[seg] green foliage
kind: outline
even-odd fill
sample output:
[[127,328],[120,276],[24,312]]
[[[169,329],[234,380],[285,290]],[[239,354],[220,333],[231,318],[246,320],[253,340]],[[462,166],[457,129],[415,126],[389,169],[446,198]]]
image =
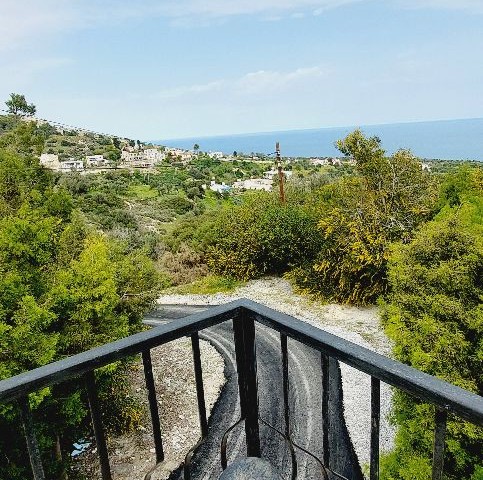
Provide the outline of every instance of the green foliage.
[[11,93],[10,98],[5,102],[9,113],[15,115],[22,115],[31,116],[36,113],[36,107],[32,103],[28,104],[26,100],[24,95],[19,94]]
[[206,275],[208,271],[203,255],[195,250],[185,243],[183,243],[174,251],[166,250],[159,260],[161,271],[166,273],[172,285],[177,285],[190,283],[195,281]]
[[152,189],[152,187],[148,185],[130,185],[128,192],[129,195],[141,200],[149,199],[154,198],[158,196],[158,192]]
[[[89,228],[74,207],[74,201],[64,188],[54,184],[54,177],[38,165],[38,161],[29,155],[18,155],[11,147],[0,152],[0,378],[5,378],[139,331],[143,312],[150,307],[157,293],[158,277],[153,264],[141,251],[127,251],[126,245],[115,243],[105,235]],[[75,382],[36,393],[31,399],[38,422],[40,447],[44,451],[49,478],[60,467],[47,451],[53,451],[56,437],[72,439],[86,427],[85,394]],[[11,459],[8,464],[0,461],[0,478],[18,479],[27,477],[29,469],[25,462],[24,441],[18,428],[18,412],[11,408],[2,408],[0,416],[0,451]],[[111,412],[117,412],[112,418],[113,428],[132,425],[136,418],[136,408],[125,400],[118,411],[115,406],[127,393],[121,388],[109,388],[103,383],[119,385],[125,375],[115,366],[101,378],[101,388],[106,390],[106,404]]]
[[[481,395],[483,391],[481,372],[483,365],[483,346],[481,342],[483,330],[483,311],[481,305],[483,292],[483,193],[482,189],[477,201],[464,201],[459,205],[452,207],[454,196],[448,195],[448,205],[444,207],[434,220],[423,226],[408,245],[394,245],[389,265],[389,277],[391,292],[383,306],[383,318],[387,333],[395,343],[394,351],[396,358],[426,372]],[[434,409],[398,391],[395,398],[394,418],[399,427],[395,449],[383,462],[383,478],[389,480],[430,477]],[[448,426],[445,479],[478,478],[482,471],[481,454],[483,447],[483,429],[451,416]],[[475,183],[469,190],[470,197],[474,198]],[[463,189],[458,194],[460,199],[467,196]]]
[[389,157],[385,156],[377,137],[367,138],[357,130],[337,143],[341,151],[355,159],[358,175],[341,179],[334,183],[322,187],[320,191],[320,219],[318,223],[324,242],[313,267],[313,271],[297,277],[300,286],[313,291],[318,291],[326,298],[333,301],[365,304],[374,302],[378,296],[386,292],[387,286],[386,270],[389,253],[388,248],[392,241],[410,239],[414,228],[430,216],[433,212],[437,192],[433,179],[423,172],[420,163],[410,152],[402,150]]
[[302,208],[291,204],[281,205],[271,194],[257,193],[243,196],[243,203],[225,207],[207,229],[205,238],[207,262],[213,272],[226,276],[244,280],[271,273],[282,273],[313,258],[320,245],[320,237],[316,230],[314,217]]
[[46,131],[38,126],[34,121],[21,121],[12,129],[0,136],[0,148],[16,153],[24,155],[40,155],[44,148]]

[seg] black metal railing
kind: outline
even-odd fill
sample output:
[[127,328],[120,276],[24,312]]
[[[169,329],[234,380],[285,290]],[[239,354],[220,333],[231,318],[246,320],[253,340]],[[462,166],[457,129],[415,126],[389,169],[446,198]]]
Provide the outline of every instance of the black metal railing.
[[[479,396],[364,348],[289,316],[248,300],[238,300],[190,316],[21,374],[0,382],[0,403],[18,402],[21,410],[24,433],[34,479],[41,480],[45,479],[28,402],[28,394],[45,387],[79,377],[83,378],[86,384],[93,427],[103,480],[111,480],[108,452],[100,412],[94,373],[96,369],[131,355],[141,353],[152,422],[157,463],[144,478],[149,479],[152,472],[164,459],[162,436],[151,362],[150,349],[185,336],[191,336],[201,435],[199,445],[208,434],[208,426],[205,403],[198,332],[232,319],[235,348],[241,413],[244,423],[248,456],[260,456],[260,444],[255,337],[255,324],[258,323],[280,332],[284,398],[285,432],[278,432],[290,441],[293,458],[293,443],[290,439],[288,394],[289,384],[287,348],[287,338],[292,338],[320,352],[321,358],[323,455],[320,464],[330,471],[330,446],[328,442],[328,404],[329,360],[333,359],[341,361],[371,376],[370,480],[379,480],[380,381],[384,382],[436,406],[432,480],[442,479],[447,414],[452,413],[474,424],[483,425],[483,398]],[[194,447],[187,458],[187,465],[193,453]],[[185,469],[185,478],[190,474]]]

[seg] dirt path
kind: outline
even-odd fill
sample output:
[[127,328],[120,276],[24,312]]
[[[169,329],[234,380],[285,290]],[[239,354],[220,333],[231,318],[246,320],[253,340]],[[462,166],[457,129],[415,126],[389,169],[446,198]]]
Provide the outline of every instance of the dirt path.
[[[158,300],[158,304],[211,305],[222,304],[240,298],[247,298],[297,318],[383,355],[390,356],[391,344],[381,328],[377,307],[357,307],[333,304],[324,304],[293,292],[290,283],[280,278],[273,277],[250,281],[244,286],[237,289],[231,294],[199,295],[163,295]],[[344,405],[346,421],[355,450],[362,465],[368,464],[370,448],[370,377],[353,368],[341,363],[344,398]],[[382,451],[389,451],[393,446],[394,430],[387,419],[391,408],[392,393],[388,385],[381,383],[381,421],[380,446]]]

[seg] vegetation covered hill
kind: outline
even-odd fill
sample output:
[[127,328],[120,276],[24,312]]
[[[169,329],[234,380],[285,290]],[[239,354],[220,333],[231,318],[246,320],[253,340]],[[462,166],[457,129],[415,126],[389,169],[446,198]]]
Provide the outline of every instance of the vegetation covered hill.
[[[153,169],[132,171],[115,168],[98,174],[52,173],[39,166],[38,155],[50,149],[60,155],[95,153],[118,155],[116,140],[71,132],[60,133],[48,124],[24,121],[17,112],[0,119],[0,378],[9,376],[138,330],[143,312],[162,287],[195,283],[197,289],[203,289],[203,281],[227,285],[268,274],[284,275],[302,291],[327,301],[357,304],[381,303],[386,330],[395,342],[394,355],[404,362],[481,394],[482,344],[483,179],[481,164],[432,163],[430,169],[423,169],[420,160],[404,149],[388,157],[379,139],[356,131],[337,142],[341,153],[352,160],[337,166],[314,166],[305,159],[294,160],[287,166],[294,173],[286,185],[286,203],[281,203],[276,192],[235,192],[220,194],[205,188],[213,179],[229,184],[238,179],[260,176],[270,165],[239,157],[223,162],[198,151],[191,161],[183,163],[169,157]],[[400,428],[395,451],[383,462],[382,478],[389,480],[427,479],[429,471],[433,412],[413,399],[399,395],[393,417]],[[53,477],[62,475],[67,461],[51,452],[65,449],[65,439],[86,428],[85,393],[71,384],[57,391],[56,387],[31,399],[40,417],[45,421],[41,444]],[[446,479],[481,478],[482,430],[460,421],[449,424]],[[107,393],[112,388],[118,409],[113,408],[112,428],[128,428],[136,420],[136,406],[122,401],[124,365],[101,374]],[[16,461],[0,469],[0,477],[25,478],[25,464],[18,439],[1,445]],[[11,405],[1,412],[0,427],[13,436],[18,412]]]

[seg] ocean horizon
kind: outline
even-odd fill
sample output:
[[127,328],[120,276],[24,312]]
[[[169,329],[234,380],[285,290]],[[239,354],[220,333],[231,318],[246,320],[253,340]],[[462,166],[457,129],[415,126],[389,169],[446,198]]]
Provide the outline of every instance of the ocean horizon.
[[219,151],[229,154],[234,152],[271,154],[275,151],[275,142],[280,142],[282,157],[324,157],[341,155],[334,145],[337,140],[342,138],[358,127],[368,136],[376,135],[381,138],[383,148],[390,154],[402,148],[411,150],[416,156],[427,159],[458,160],[476,160],[483,161],[483,118],[429,121],[387,124],[321,128],[213,136],[157,140],[150,143],[192,150],[194,144],[198,144],[201,151]]

